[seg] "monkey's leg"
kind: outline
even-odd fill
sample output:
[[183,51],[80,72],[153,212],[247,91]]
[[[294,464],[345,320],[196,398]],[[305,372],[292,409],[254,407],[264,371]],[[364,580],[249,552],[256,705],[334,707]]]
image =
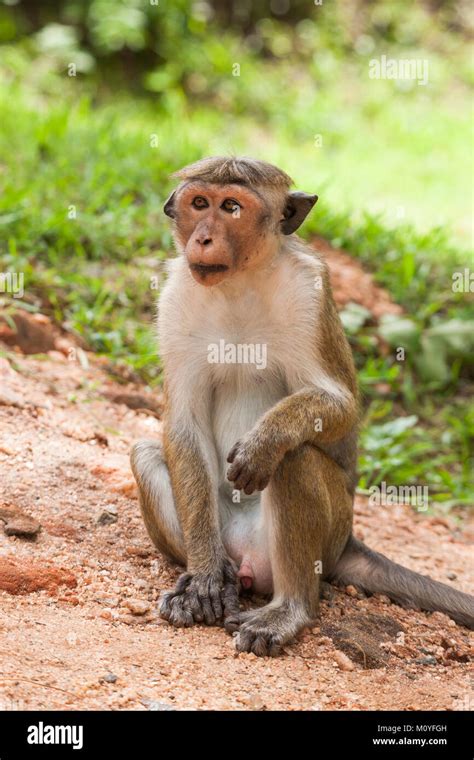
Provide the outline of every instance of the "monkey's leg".
[[146,528],[151,539],[160,552],[168,558],[182,565],[186,565],[186,555],[183,536],[176,509],[167,465],[164,456],[162,444],[157,440],[145,440],[138,441],[133,447],[131,453],[131,467],[138,485],[140,505]]
[[[134,445],[131,452],[131,467],[138,485],[140,505],[146,528],[153,542],[163,555],[186,567],[187,561],[184,539],[175,504],[169,472],[161,443],[156,440],[141,440]],[[216,618],[215,613],[209,602],[199,599],[197,594],[191,586],[192,575],[184,572],[178,580],[175,591],[167,593],[162,597],[160,612],[162,616],[175,626],[188,626],[196,622],[214,623]],[[217,598],[213,598],[214,608],[222,603],[224,624],[228,630],[233,631],[238,627],[239,604],[237,587],[233,572],[226,572],[223,581],[223,587]]]
[[274,597],[268,605],[240,616],[241,625],[236,638],[236,646],[239,651],[253,652],[258,655],[274,655],[306,625],[313,622],[318,612],[320,579],[332,571],[348,539],[352,522],[352,497],[347,490],[345,474],[330,458],[311,445],[305,444],[286,454],[262,495],[262,504],[269,530],[270,556],[274,585]]

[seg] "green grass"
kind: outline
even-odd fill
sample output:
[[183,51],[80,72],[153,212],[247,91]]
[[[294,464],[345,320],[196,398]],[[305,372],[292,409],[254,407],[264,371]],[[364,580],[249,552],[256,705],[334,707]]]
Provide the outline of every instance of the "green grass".
[[[159,383],[160,371],[152,325],[157,292],[150,286],[172,248],[169,225],[161,210],[170,187],[169,173],[204,154],[233,152],[251,154],[278,163],[294,177],[300,189],[318,192],[321,198],[303,232],[307,236],[318,233],[358,257],[406,310],[408,323],[374,325],[362,315],[345,315],[368,408],[359,470],[364,489],[384,478],[395,484],[428,483],[432,497],[452,506],[473,500],[469,474],[474,423],[468,402],[470,338],[465,326],[472,323],[472,305],[466,295],[451,292],[452,272],[467,265],[469,196],[466,191],[469,162],[466,158],[467,114],[460,107],[467,83],[457,77],[454,87],[449,62],[437,61],[440,73],[429,92],[401,92],[390,82],[374,82],[367,88],[367,60],[340,60],[328,54],[323,72],[318,60],[298,71],[298,86],[281,86],[291,72],[285,65],[245,58],[240,79],[227,75],[216,102],[187,101],[178,85],[157,101],[61,77],[47,66],[31,66],[29,55],[19,48],[6,48],[0,73],[1,130],[0,141],[0,269],[25,272],[26,305],[44,310],[84,338],[92,349],[128,366],[149,384]],[[401,432],[389,425],[404,415],[412,415],[414,422]],[[393,353],[400,340],[408,349],[405,363],[397,362]],[[315,147],[314,134],[323,134],[323,147]],[[404,207],[404,218],[396,220],[396,208]],[[151,135],[157,135],[158,147],[150,147]],[[389,348],[381,352],[381,336]]]

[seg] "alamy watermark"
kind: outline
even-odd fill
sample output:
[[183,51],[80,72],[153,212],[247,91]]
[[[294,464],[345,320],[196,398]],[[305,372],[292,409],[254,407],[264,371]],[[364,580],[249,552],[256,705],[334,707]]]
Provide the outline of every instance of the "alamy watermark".
[[417,80],[418,85],[426,86],[429,79],[429,61],[426,59],[399,59],[389,58],[385,55],[381,55],[380,59],[371,59],[369,62],[369,78],[374,79],[413,80]]
[[467,268],[462,271],[457,271],[452,274],[452,291],[454,292],[461,293],[474,292],[474,272]]
[[12,272],[0,272],[0,293],[9,293],[15,298],[23,299],[24,293],[24,273]]
[[31,745],[71,745],[73,750],[79,750],[83,748],[83,725],[49,725],[41,721],[37,724],[33,724],[28,727],[27,742]]
[[380,485],[374,485],[369,488],[369,497],[368,501],[370,506],[392,506],[404,504],[409,504],[415,507],[419,511],[427,511],[429,504],[429,491],[428,486],[402,486],[388,485],[383,480]]
[[208,345],[208,362],[211,364],[254,364],[258,370],[265,369],[267,365],[267,345],[258,343],[242,344],[228,343],[224,339],[220,339],[218,343],[212,343]]

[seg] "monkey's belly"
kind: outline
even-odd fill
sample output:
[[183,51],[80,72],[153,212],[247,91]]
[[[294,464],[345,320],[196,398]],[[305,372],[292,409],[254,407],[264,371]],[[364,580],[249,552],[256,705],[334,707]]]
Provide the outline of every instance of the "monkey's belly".
[[216,389],[214,403],[214,409],[212,425],[219,467],[219,476],[220,484],[231,486],[226,477],[228,468],[227,457],[234,444],[253,428],[258,419],[282,398],[287,395],[288,391],[282,380],[276,380],[273,372],[270,376],[265,370],[261,371],[249,366],[235,365],[231,369],[225,366],[219,368],[224,374],[225,383]]
[[221,368],[226,374],[226,385],[216,390],[213,426],[213,430],[219,469],[219,496],[223,539],[228,553],[242,571],[241,580],[245,588],[245,578],[251,577],[253,589],[259,593],[273,593],[273,584],[270,559],[268,528],[263,521],[260,492],[247,496],[242,492],[235,491],[226,476],[228,468],[227,457],[234,444],[252,428],[258,419],[280,399],[288,393],[282,381],[275,382],[274,374],[270,377],[264,372],[248,366],[237,365],[230,368],[226,366]]
[[262,519],[261,511],[260,494],[255,497],[246,497],[246,501],[238,504],[221,503],[222,534],[225,547],[229,555],[235,562],[239,570],[238,575],[244,588],[251,588],[258,593],[269,594],[273,592],[273,584],[269,550],[267,529]]

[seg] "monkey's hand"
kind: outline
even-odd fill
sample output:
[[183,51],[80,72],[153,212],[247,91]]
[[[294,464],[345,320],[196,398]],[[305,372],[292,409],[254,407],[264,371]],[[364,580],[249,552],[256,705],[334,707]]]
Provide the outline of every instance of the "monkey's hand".
[[278,444],[256,427],[235,444],[228,455],[227,460],[231,465],[227,472],[227,477],[229,481],[233,482],[236,489],[243,490],[248,496],[256,490],[261,491],[266,487],[286,451],[286,447]]
[[208,625],[214,625],[223,622],[227,630],[232,632],[238,628],[239,604],[236,573],[230,561],[226,559],[218,570],[212,573],[184,573],[179,578],[174,591],[164,594],[161,600],[160,611],[160,616],[176,627],[188,627],[196,623],[204,623]]

